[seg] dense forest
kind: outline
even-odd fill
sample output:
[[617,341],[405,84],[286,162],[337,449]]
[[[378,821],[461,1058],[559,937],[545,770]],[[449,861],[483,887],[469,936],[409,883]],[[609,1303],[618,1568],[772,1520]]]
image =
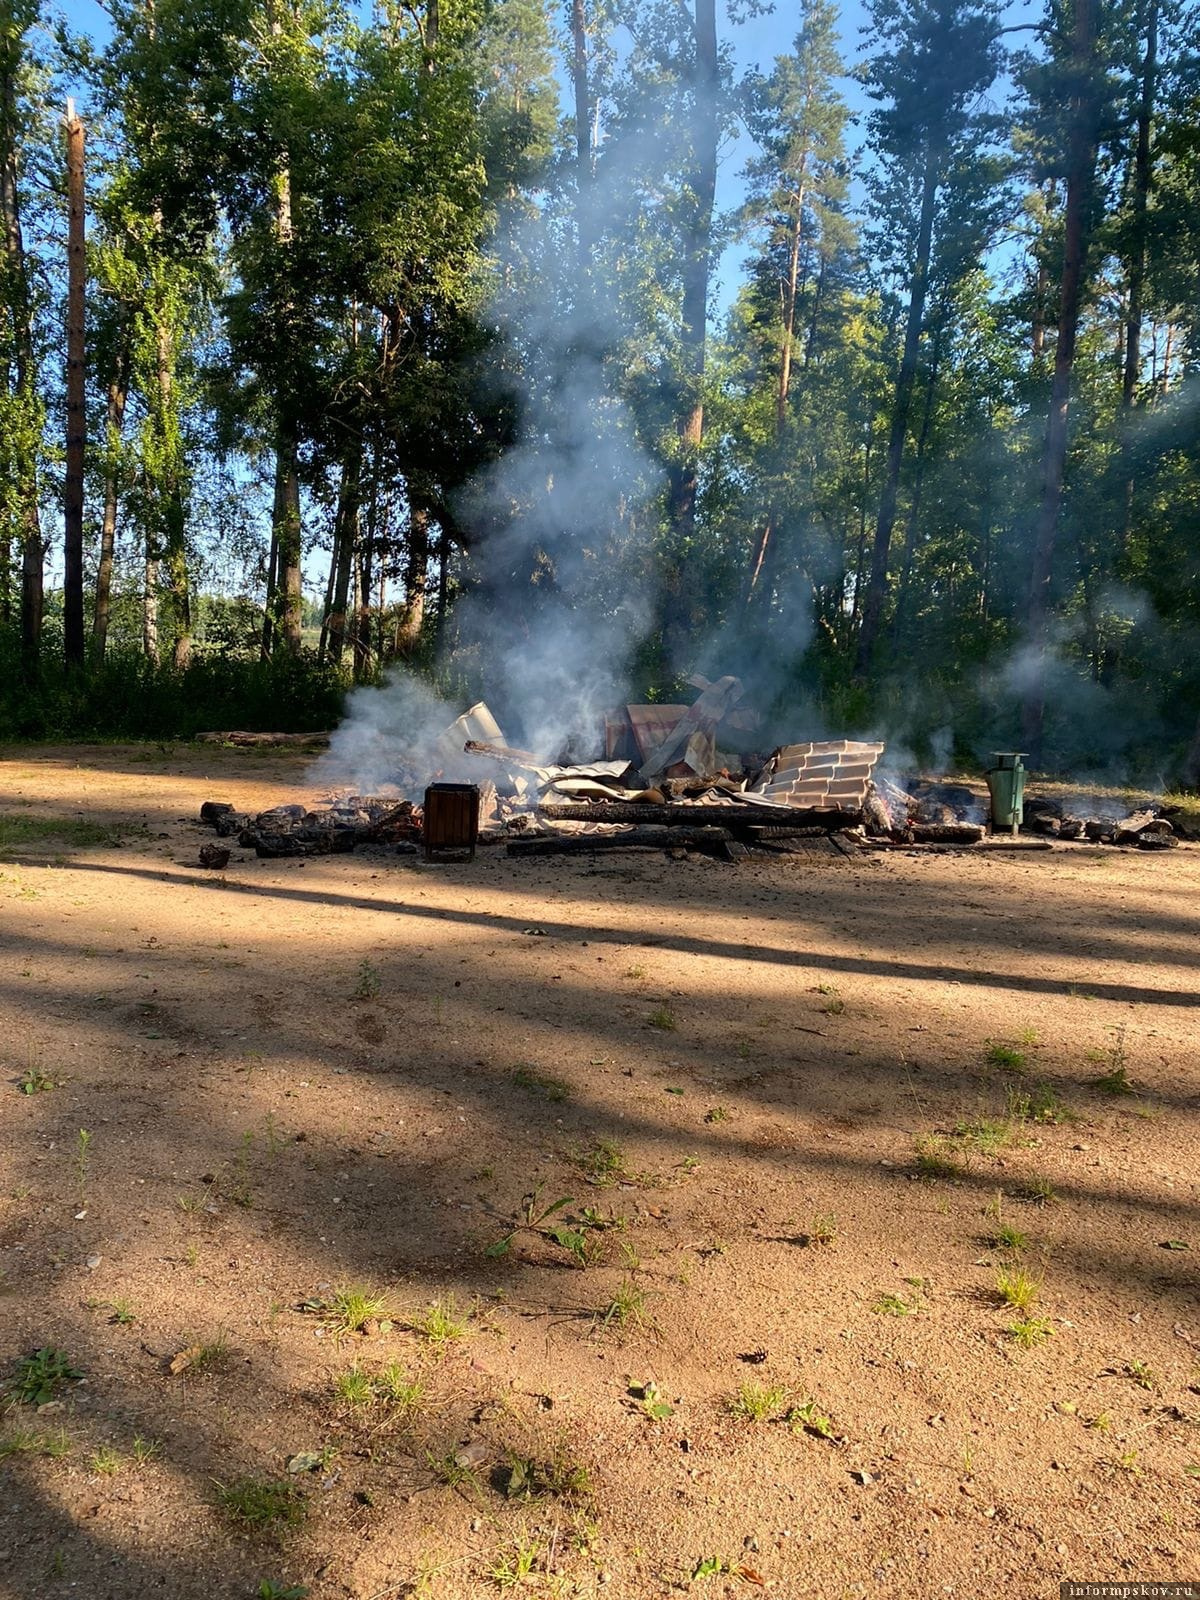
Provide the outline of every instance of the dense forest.
[[1020,747],[1043,767],[1194,778],[1200,751],[1200,14],[1182,0],[1050,0],[1015,19],[993,0],[868,0],[861,51],[849,66],[829,0],[799,0],[790,51],[754,68],[738,45],[753,0],[591,0],[377,0],[370,12],[330,0],[110,0],[111,35],[98,46],[36,0],[5,0],[0,38],[0,191],[5,233],[0,299],[0,737],[97,733],[181,736],[206,726],[328,727],[348,686],[407,669],[453,698],[484,692],[516,739],[547,703],[568,722],[612,698],[675,697],[686,674],[738,672],[764,715],[793,734],[879,732],[930,762]]

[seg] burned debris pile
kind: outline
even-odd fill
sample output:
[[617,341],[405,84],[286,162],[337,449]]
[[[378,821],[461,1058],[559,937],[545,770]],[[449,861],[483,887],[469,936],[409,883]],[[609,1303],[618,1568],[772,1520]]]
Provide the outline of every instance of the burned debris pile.
[[413,849],[421,831],[421,812],[410,801],[391,798],[348,796],[329,806],[312,809],[300,804],[279,806],[252,816],[221,802],[205,802],[201,808],[201,821],[210,824],[220,837],[234,839],[243,849],[253,849],[258,857],[269,858],[350,852],[362,844],[395,845],[406,843]]
[[[423,760],[399,750],[390,764],[389,794],[335,795],[319,806],[285,805],[251,816],[221,802],[205,802],[200,816],[219,836],[266,858],[343,853],[367,844],[431,856],[433,846],[503,843],[512,856],[541,856],[633,848],[739,859],[749,853],[848,856],[863,850],[1049,849],[1053,840],[1096,842],[1161,850],[1188,836],[1161,805],[1130,814],[1108,799],[1069,804],[1052,797],[1027,796],[1002,837],[991,837],[992,804],[983,785],[883,775],[878,770],[885,747],[879,742],[844,740],[796,742],[762,754],[751,747],[760,727],[757,715],[742,705],[743,686],[736,677],[691,680],[700,693],[691,705],[626,705],[608,714],[582,760],[584,739],[570,740],[557,759],[510,745],[486,705],[475,704],[431,743]],[[435,802],[464,789],[471,796],[467,811],[435,813]],[[470,815],[461,840],[443,819]],[[206,845],[207,863],[215,866],[226,851]]]

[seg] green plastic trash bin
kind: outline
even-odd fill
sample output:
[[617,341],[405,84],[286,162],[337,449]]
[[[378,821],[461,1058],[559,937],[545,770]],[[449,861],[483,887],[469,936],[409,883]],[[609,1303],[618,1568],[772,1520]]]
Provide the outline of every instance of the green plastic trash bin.
[[1023,819],[1023,802],[1026,771],[1022,762],[1023,752],[994,752],[995,765],[987,774],[991,803],[991,819],[993,831],[1008,829],[1016,836]]

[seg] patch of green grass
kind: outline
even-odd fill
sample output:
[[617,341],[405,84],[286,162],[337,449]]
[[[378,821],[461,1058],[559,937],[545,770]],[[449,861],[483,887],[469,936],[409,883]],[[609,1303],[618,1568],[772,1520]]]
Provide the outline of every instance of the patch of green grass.
[[136,1465],[142,1466],[147,1464],[161,1455],[162,1446],[158,1441],[145,1439],[142,1435],[135,1435],[131,1445],[131,1454]]
[[1114,1067],[1108,1072],[1090,1080],[1090,1085],[1103,1093],[1114,1097],[1133,1096],[1139,1092],[1129,1077],[1126,1067],[1123,1063]]
[[361,1284],[335,1288],[321,1307],[327,1319],[327,1324],[335,1334],[346,1335],[361,1332],[369,1320],[376,1320],[382,1322],[388,1319],[389,1305],[387,1294],[374,1291]]
[[54,1090],[57,1086],[55,1081],[48,1076],[38,1067],[31,1065],[22,1076],[18,1084],[19,1092],[27,1096],[40,1092],[46,1092]]
[[467,1336],[471,1314],[470,1309],[460,1309],[454,1297],[450,1295],[433,1302],[420,1313],[409,1320],[408,1326],[434,1347],[440,1349]]
[[647,1020],[651,1027],[664,1031],[676,1031],[678,1027],[678,1021],[670,1007],[664,1004],[651,1013]]
[[1010,1087],[1006,1097],[1006,1107],[1009,1117],[1017,1121],[1043,1125],[1058,1125],[1074,1121],[1075,1117],[1051,1086],[1041,1081],[1026,1093]]
[[35,844],[51,839],[79,848],[112,843],[116,835],[112,828],[76,818],[0,813],[0,851]]
[[733,1415],[747,1421],[766,1422],[779,1416],[791,1396],[789,1389],[781,1384],[767,1385],[752,1379],[745,1379],[726,1403],[726,1408]]
[[573,1159],[589,1182],[597,1186],[606,1186],[615,1182],[625,1174],[626,1168],[624,1155],[619,1145],[608,1139],[597,1139],[586,1149],[576,1152]]
[[574,1460],[562,1449],[545,1459],[525,1456],[509,1451],[503,1473],[506,1498],[526,1500],[546,1495],[568,1501],[586,1499],[591,1493],[590,1473],[586,1466]]
[[1026,1199],[1036,1204],[1047,1205],[1057,1200],[1058,1196],[1052,1182],[1045,1175],[1033,1174],[1027,1180],[1022,1191]]
[[304,1522],[307,1509],[305,1500],[295,1485],[287,1482],[255,1479],[247,1476],[216,1486],[216,1499],[218,1507],[229,1520],[243,1530],[253,1532],[275,1532],[298,1527]]
[[108,1308],[110,1312],[109,1322],[121,1326],[130,1326],[137,1320],[128,1300],[121,1298],[108,1302]]
[[123,1460],[119,1453],[110,1446],[99,1446],[89,1458],[88,1467],[95,1474],[105,1476],[112,1476],[119,1472],[123,1464]]
[[957,1158],[958,1148],[948,1139],[939,1135],[932,1134],[919,1136],[915,1142],[915,1166],[919,1176],[928,1180],[952,1180],[962,1176],[962,1168]]
[[55,1347],[44,1347],[19,1360],[16,1365],[16,1374],[8,1393],[19,1403],[39,1406],[53,1400],[65,1384],[80,1381],[84,1376],[83,1372],[72,1365],[70,1359],[62,1350]]
[[567,1100],[570,1094],[570,1087],[565,1081],[539,1072],[529,1064],[521,1063],[513,1070],[513,1082],[517,1086],[542,1095],[548,1101],[557,1103]]
[[424,1397],[424,1385],[419,1379],[411,1377],[398,1362],[393,1361],[385,1366],[374,1381],[375,1392],[381,1402],[394,1411],[406,1414],[416,1410]]
[[361,1000],[377,998],[381,991],[381,981],[378,972],[370,961],[365,958],[359,964],[356,983],[352,993],[352,998]]
[[61,1459],[70,1453],[71,1445],[65,1430],[61,1428],[49,1432],[17,1427],[0,1436],[0,1460],[12,1455],[27,1454],[45,1457],[49,1459]]
[[370,1377],[356,1366],[338,1375],[334,1381],[334,1392],[338,1399],[344,1404],[354,1407],[370,1404],[375,1398],[375,1391]]
[[830,1417],[819,1409],[815,1400],[811,1397],[801,1405],[793,1407],[788,1413],[786,1419],[792,1430],[798,1432],[803,1431],[825,1440],[836,1441],[837,1437]]
[[1038,1298],[1040,1287],[1038,1281],[1022,1268],[1001,1269],[996,1278],[996,1292],[1001,1301],[1021,1313],[1029,1313]]
[[1024,1071],[1027,1065],[1027,1057],[1024,1051],[1001,1041],[987,1041],[986,1059],[989,1065],[1005,1070],[1019,1073]]
[[479,1479],[473,1467],[452,1451],[442,1454],[426,1449],[425,1454],[426,1463],[435,1480],[455,1490],[462,1488],[478,1494],[480,1488]]
[[1140,1387],[1148,1391],[1154,1391],[1158,1386],[1158,1379],[1150,1367],[1144,1361],[1136,1359],[1125,1364],[1123,1370],[1124,1374]]
[[905,1316],[917,1314],[921,1308],[920,1296],[916,1296],[910,1301],[901,1296],[888,1292],[878,1294],[871,1308],[877,1314],[897,1316]]
[[694,1583],[704,1578],[722,1576],[732,1573],[734,1569],[729,1560],[717,1555],[709,1555],[699,1560],[693,1568],[690,1574],[690,1581]]
[[290,1585],[280,1580],[262,1579],[257,1592],[257,1600],[306,1600],[311,1591],[306,1585]]
[[1012,1340],[1022,1349],[1028,1350],[1043,1344],[1054,1332],[1049,1320],[1042,1317],[1035,1318],[1031,1317],[1009,1325],[1007,1331]]
[[489,1575],[501,1589],[511,1588],[525,1583],[534,1573],[545,1546],[540,1540],[521,1537],[503,1547],[497,1554],[489,1571]]
[[833,1244],[837,1234],[836,1217],[823,1213],[814,1216],[803,1236],[805,1243],[810,1246],[827,1247]]
[[985,1156],[994,1156],[1006,1148],[1015,1140],[1015,1129],[1008,1119],[992,1119],[978,1118],[971,1121],[960,1121],[955,1125],[954,1136],[962,1145],[975,1150]]
[[719,1124],[729,1119],[729,1111],[723,1106],[718,1105],[707,1109],[703,1119],[706,1124]]
[[1022,1230],[1007,1224],[999,1223],[990,1234],[988,1241],[993,1247],[1011,1251],[1014,1255],[1018,1255],[1028,1248],[1028,1236]]
[[600,1314],[601,1325],[606,1328],[614,1326],[621,1328],[632,1327],[643,1328],[648,1324],[646,1292],[629,1277],[621,1281],[607,1305]]

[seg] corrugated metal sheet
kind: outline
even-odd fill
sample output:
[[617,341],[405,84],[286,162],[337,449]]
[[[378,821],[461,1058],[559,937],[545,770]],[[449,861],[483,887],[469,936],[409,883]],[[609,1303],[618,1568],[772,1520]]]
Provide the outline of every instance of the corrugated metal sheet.
[[753,791],[773,800],[808,809],[861,810],[865,804],[874,768],[884,749],[883,743],[838,740],[792,744],[779,750]]

